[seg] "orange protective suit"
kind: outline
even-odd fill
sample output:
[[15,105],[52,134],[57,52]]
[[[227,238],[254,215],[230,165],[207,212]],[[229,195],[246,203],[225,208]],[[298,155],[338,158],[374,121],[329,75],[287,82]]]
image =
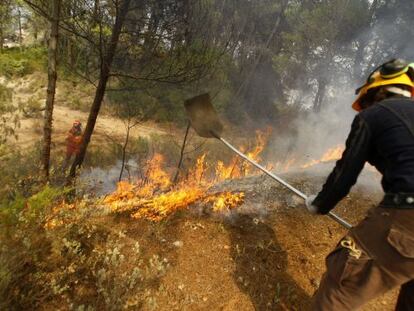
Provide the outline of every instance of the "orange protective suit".
[[81,133],[77,132],[72,129],[71,129],[66,139],[66,155],[69,156],[75,155],[79,154],[80,150],[80,146],[82,141],[82,137]]

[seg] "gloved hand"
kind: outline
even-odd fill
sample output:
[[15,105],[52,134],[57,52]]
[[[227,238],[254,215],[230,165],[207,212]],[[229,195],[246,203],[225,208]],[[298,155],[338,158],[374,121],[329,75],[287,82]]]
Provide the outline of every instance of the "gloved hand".
[[306,207],[310,214],[316,215],[318,212],[318,207],[314,205],[312,205],[312,203],[316,197],[316,195],[311,195],[307,197],[305,201]]

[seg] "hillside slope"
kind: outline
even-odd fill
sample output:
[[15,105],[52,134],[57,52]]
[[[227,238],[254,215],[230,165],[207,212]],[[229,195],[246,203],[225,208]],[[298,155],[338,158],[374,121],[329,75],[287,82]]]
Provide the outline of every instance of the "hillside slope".
[[[142,252],[139,260],[147,260],[163,273],[154,278],[139,292],[135,290],[125,290],[126,301],[136,301],[130,305],[133,310],[306,310],[324,270],[324,258],[346,231],[328,217],[308,215],[304,209],[302,202],[279,185],[265,177],[259,176],[224,182],[210,191],[236,190],[245,192],[245,204],[225,214],[215,213],[206,204],[194,204],[186,210],[182,210],[159,222],[131,218],[126,214],[100,216],[95,221],[109,232],[121,232],[118,244],[127,263],[113,270],[120,278],[136,264],[137,255],[133,250],[134,243],[139,243]],[[341,204],[335,211],[353,224],[364,216],[367,209],[380,201],[381,193],[362,183]],[[323,181],[319,167],[303,172],[284,174],[284,178],[307,193],[312,193]],[[393,310],[396,292],[394,291],[370,303],[361,310]],[[77,303],[99,306],[103,309],[109,309],[107,304],[97,301],[91,289],[75,290]],[[75,287],[86,286],[86,280],[78,277]],[[48,310],[56,306],[58,301],[54,300],[43,307]],[[367,173],[363,180],[369,180],[373,177]],[[158,259],[153,263],[155,255]]]
[[[256,177],[227,183],[223,188],[247,191],[245,204],[225,217],[197,212],[174,217],[165,224],[166,228],[160,243],[172,251],[172,266],[160,283],[160,289],[156,294],[159,310],[306,310],[311,297],[317,286],[324,269],[324,258],[345,233],[344,229],[326,217],[316,217],[308,215],[303,209],[302,203],[268,178]],[[360,187],[338,207],[337,212],[353,223],[362,218],[366,210],[378,201],[380,194],[367,194],[365,187]],[[391,293],[369,304],[362,310],[393,310],[393,299],[396,293]],[[315,191],[313,184],[320,184],[322,179],[287,174],[287,180],[294,180],[296,185],[302,189]],[[127,231],[136,234],[133,224],[129,222]],[[182,247],[173,247],[173,241],[182,241]]]

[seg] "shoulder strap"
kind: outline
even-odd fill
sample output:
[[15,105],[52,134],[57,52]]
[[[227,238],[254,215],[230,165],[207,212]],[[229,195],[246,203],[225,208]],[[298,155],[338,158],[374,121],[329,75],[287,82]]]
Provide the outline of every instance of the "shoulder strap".
[[398,118],[406,127],[412,135],[414,138],[414,122],[411,122],[405,117],[403,112],[401,111],[399,111],[388,105],[386,105],[382,103],[379,103],[377,104],[390,112]]

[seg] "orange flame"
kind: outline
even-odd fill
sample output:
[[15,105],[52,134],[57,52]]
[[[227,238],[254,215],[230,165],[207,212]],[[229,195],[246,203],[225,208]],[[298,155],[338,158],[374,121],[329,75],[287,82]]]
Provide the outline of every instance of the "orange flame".
[[[244,193],[234,193],[230,192],[218,193],[209,193],[209,191],[214,184],[231,178],[237,178],[245,176],[250,173],[250,169],[234,156],[227,166],[222,161],[218,161],[215,170],[215,174],[214,178],[208,178],[206,173],[207,167],[205,154],[199,157],[196,162],[195,167],[188,173],[186,178],[179,183],[175,185],[171,182],[170,175],[163,169],[164,165],[164,160],[162,155],[156,154],[147,164],[147,169],[146,178],[137,182],[133,185],[126,182],[120,182],[115,192],[105,198],[104,203],[108,204],[113,212],[119,213],[126,212],[130,213],[133,218],[143,218],[155,221],[159,221],[178,210],[187,208],[192,204],[199,202],[203,202],[212,205],[213,212],[220,212],[232,209],[244,203]],[[260,160],[259,156],[264,149],[271,131],[269,128],[266,132],[257,131],[256,138],[258,143],[252,150],[248,152],[249,156],[256,160]]]
[[213,206],[212,208],[214,212],[219,212],[229,210],[234,208],[240,205],[244,202],[244,198],[245,194],[241,192],[242,193],[236,193],[226,192],[207,199],[206,202],[210,202],[213,201]]
[[342,155],[344,149],[343,146],[339,145],[338,146],[328,149],[319,160],[313,160],[309,162],[302,165],[301,168],[307,168],[315,165],[321,163],[328,162],[340,159]]
[[[217,181],[221,181],[234,178],[239,178],[250,175],[254,172],[259,172],[257,171],[253,171],[251,165],[244,162],[240,160],[239,156],[234,156],[227,167],[222,161],[218,161],[217,163],[215,172]],[[264,149],[273,130],[269,127],[264,131],[256,130],[256,141],[255,147],[251,150],[246,152],[246,155],[251,159],[257,162],[261,160],[260,156]],[[241,149],[242,151],[246,148],[242,147]]]
[[[162,155],[156,153],[147,164],[146,177],[133,184],[121,181],[118,185],[117,190],[106,198],[104,202],[109,205],[112,211],[117,213],[128,212],[132,217],[148,219],[154,221],[159,221],[178,210],[186,209],[193,204],[199,202],[211,205],[213,212],[224,212],[241,205],[244,201],[244,193],[234,193],[230,192],[218,193],[210,192],[213,185],[224,180],[243,177],[249,175],[253,172],[258,172],[247,165],[235,155],[227,165],[222,161],[218,161],[214,168],[214,177],[208,176],[207,172],[206,155],[204,154],[198,158],[194,167],[179,184],[173,184],[169,175],[164,168],[164,159]],[[339,146],[331,148],[318,159],[302,164],[293,157],[273,164],[272,168],[277,171],[287,171],[293,167],[304,169],[317,164],[334,160],[340,158],[343,148]],[[267,143],[272,130],[268,129],[263,132],[257,130],[256,135],[257,144],[250,150],[246,152],[249,157],[256,161],[261,161],[260,157]]]
[[[227,165],[222,161],[218,161],[216,165],[210,168],[215,172],[213,177],[207,174],[206,154],[201,155],[194,166],[178,184],[174,184],[169,173],[164,169],[165,165],[164,157],[156,153],[145,165],[146,172],[145,177],[133,183],[122,181],[118,183],[116,191],[105,198],[104,203],[115,213],[128,213],[134,218],[141,218],[153,221],[159,221],[179,210],[185,209],[197,202],[210,205],[213,212],[227,212],[243,204],[245,195],[243,192],[211,192],[212,186],[227,179],[240,178],[259,171],[254,170],[236,156],[231,159]],[[343,146],[337,146],[327,150],[320,159],[309,161],[303,164],[294,157],[290,157],[285,161],[276,162],[271,165],[272,169],[279,172],[284,172],[294,167],[303,169],[321,163],[336,160],[341,157]],[[257,144],[251,149],[243,148],[249,157],[258,162],[261,160],[261,156],[272,130],[268,129],[264,132],[256,131],[256,138]],[[72,209],[77,206],[62,203],[51,216],[44,227],[51,228],[62,225],[63,221],[57,212],[63,209]]]

